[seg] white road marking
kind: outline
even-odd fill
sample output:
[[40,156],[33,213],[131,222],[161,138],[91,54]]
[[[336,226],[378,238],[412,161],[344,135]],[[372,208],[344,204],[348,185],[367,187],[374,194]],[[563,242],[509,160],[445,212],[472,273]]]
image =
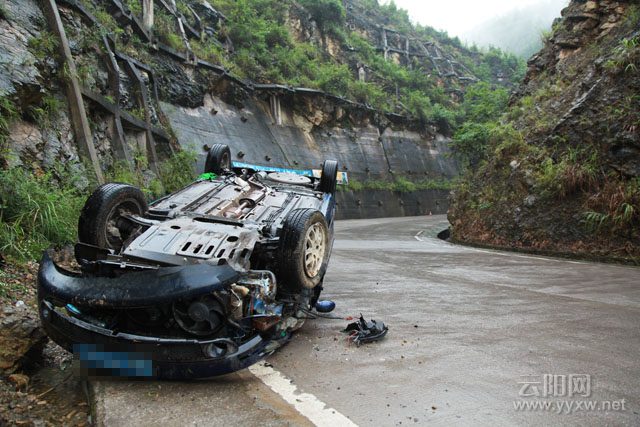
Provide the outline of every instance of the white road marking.
[[423,230],[419,231],[414,237],[415,239],[419,241],[423,241],[419,236],[425,231]]
[[527,255],[525,255],[509,252],[500,252],[500,250],[482,249],[477,248],[473,247],[466,247],[477,252],[481,252],[490,254],[510,257],[514,257],[528,259],[533,259],[545,261],[550,261],[555,262],[577,264],[590,264],[589,262],[579,261],[575,261],[567,259],[562,258],[554,259],[556,258]]
[[249,371],[262,381],[266,385],[290,404],[302,415],[308,419],[315,425],[321,427],[334,427],[338,426],[357,427],[357,425],[345,416],[334,409],[329,407],[313,395],[308,393],[300,393],[292,382],[282,374],[271,367],[262,363],[249,366]]

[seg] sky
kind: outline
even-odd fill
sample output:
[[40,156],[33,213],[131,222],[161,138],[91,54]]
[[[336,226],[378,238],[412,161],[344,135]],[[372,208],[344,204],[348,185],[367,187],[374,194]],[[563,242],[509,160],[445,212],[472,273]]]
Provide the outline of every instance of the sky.
[[[417,0],[395,0],[395,4],[400,8],[408,10],[410,19],[414,22],[433,27],[439,30],[446,30],[450,36],[458,36],[464,41],[466,33],[480,23],[493,17],[502,15],[507,11],[528,5],[542,2],[542,0]],[[390,0],[382,0],[381,3],[388,3]]]

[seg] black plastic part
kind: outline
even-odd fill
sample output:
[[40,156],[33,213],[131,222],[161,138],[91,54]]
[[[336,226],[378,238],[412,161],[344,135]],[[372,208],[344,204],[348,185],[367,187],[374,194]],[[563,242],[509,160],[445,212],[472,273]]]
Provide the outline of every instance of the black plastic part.
[[334,160],[325,160],[323,164],[319,187],[319,190],[325,193],[335,194],[336,190],[337,180],[338,166],[338,162]]
[[361,314],[360,318],[355,322],[349,324],[342,332],[349,333],[348,339],[358,346],[361,344],[380,340],[388,333],[388,327],[383,322],[372,320],[367,322]]
[[218,290],[237,281],[241,274],[228,265],[212,266],[203,264],[173,267],[166,267],[150,270],[125,273],[116,278],[102,277],[85,277],[60,270],[52,260],[47,251],[41,261],[38,276],[38,291],[42,298],[52,299],[63,304],[69,303],[82,307],[113,308],[118,309],[148,307],[170,303],[178,299],[192,298]]
[[231,153],[229,147],[224,144],[214,144],[208,152],[205,164],[204,173],[214,173],[219,175],[223,173],[227,170],[231,169]]

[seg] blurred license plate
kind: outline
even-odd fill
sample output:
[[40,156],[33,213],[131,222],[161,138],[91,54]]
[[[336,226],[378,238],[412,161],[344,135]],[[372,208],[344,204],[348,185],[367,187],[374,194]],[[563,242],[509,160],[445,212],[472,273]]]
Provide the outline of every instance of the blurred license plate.
[[120,351],[114,351],[99,344],[74,344],[73,351],[75,357],[79,362],[81,373],[92,376],[144,377],[153,377],[153,362],[149,354],[142,352]]

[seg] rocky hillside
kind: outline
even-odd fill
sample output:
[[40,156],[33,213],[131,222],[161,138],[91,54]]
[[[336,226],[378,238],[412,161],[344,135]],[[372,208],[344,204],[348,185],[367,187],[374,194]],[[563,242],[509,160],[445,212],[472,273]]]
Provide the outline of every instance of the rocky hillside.
[[640,257],[640,7],[636,1],[594,1],[574,0],[563,11],[543,49],[529,61],[525,80],[511,100],[508,112],[497,122],[487,122],[475,138],[457,141],[468,148],[470,171],[456,191],[449,215],[455,240],[471,243],[545,251],[572,253],[639,261]]

